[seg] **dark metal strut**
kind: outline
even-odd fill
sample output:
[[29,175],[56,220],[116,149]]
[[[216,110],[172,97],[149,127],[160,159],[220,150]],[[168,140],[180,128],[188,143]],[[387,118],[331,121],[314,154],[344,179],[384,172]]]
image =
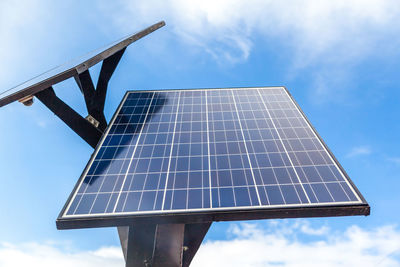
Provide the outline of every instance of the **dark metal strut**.
[[96,88],[95,88],[88,69],[79,74],[74,77],[80,89],[84,96],[85,101],[88,113],[95,119],[99,122],[98,127],[101,131],[105,130],[107,126],[107,122],[104,115],[104,108],[106,97],[108,85],[109,81],[117,66],[121,58],[124,53],[126,48],[124,48],[110,57],[105,59],[102,64],[102,65]]
[[90,145],[93,147],[97,146],[98,141],[101,137],[103,132],[97,128],[79,114],[59,98],[56,95],[52,87],[48,88],[48,89],[41,91],[36,94],[36,97],[48,108],[75,132]]
[[212,223],[197,223],[195,224],[134,224],[130,226],[122,227],[118,227],[118,231],[124,256],[126,263],[126,267],[188,267],[201,244],[211,224]]
[[35,96],[76,133],[90,145],[95,148],[98,143],[108,124],[104,114],[104,109],[108,85],[109,82],[125,50],[125,48],[112,55],[103,61],[99,77],[96,88],[95,88],[88,69],[74,77],[80,89],[84,96],[86,106],[89,116],[85,119],[68,105],[59,98],[56,95],[52,87],[36,93]]

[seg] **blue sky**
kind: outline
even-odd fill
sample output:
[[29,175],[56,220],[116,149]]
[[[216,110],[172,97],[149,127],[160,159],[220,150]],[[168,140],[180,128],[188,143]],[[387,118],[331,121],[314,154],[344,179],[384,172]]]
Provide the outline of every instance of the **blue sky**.
[[[287,87],[371,206],[371,217],[324,218],[227,223],[214,223],[193,264],[199,266],[300,266],[400,266],[399,190],[400,154],[399,132],[400,96],[400,6],[397,1],[296,1],[211,1],[207,0],[129,1],[124,0],[87,2],[72,1],[23,0],[17,2],[5,0],[0,2],[0,74],[0,90],[5,90],[56,65],[109,43],[127,34],[141,29],[160,20],[165,20],[167,26],[129,47],[111,81],[105,109],[107,119],[111,117],[126,90],[143,89],[266,86],[282,85]],[[56,231],[55,220],[92,153],[91,148],[39,102],[30,107],[14,103],[0,109],[0,217],[0,266],[54,266],[97,266],[102,263],[106,266],[124,266],[115,228]],[[83,99],[74,81],[68,80],[54,87],[58,95],[82,114],[86,115]],[[96,66],[92,73],[95,80],[100,69]]]

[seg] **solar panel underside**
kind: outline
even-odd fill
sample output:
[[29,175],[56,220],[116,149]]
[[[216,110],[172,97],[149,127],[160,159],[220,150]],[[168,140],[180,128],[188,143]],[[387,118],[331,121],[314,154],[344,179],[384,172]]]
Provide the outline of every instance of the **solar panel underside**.
[[213,212],[278,209],[302,207],[368,205],[316,133],[285,88],[281,87],[261,88],[208,89],[186,90],[132,91],[127,93],[90,161],[59,218],[60,222],[82,218],[114,218],[120,216],[152,216],[174,214],[191,214]]
[[57,83],[79,74],[96,64],[125,48],[132,43],[141,38],[165,25],[165,22],[162,21],[133,34],[131,34],[121,39],[103,47],[90,52],[80,57],[71,60],[63,64],[53,68],[41,74],[18,85],[3,92],[0,92],[0,107],[23,97],[31,95],[48,88]]

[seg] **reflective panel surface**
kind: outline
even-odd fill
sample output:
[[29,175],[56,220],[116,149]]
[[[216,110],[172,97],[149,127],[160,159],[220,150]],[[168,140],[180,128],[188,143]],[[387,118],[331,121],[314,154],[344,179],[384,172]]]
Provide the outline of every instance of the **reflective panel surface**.
[[286,90],[281,87],[147,91],[132,91],[127,94],[96,151],[83,174],[61,217],[65,218],[168,213],[195,213],[199,211],[214,211],[324,206],[328,205],[352,205],[364,203],[363,199],[333,158]]

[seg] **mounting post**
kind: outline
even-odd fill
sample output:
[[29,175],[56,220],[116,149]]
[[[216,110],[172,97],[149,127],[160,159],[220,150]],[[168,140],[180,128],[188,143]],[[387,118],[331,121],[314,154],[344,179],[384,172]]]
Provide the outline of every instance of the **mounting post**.
[[198,223],[196,224],[135,224],[131,226],[121,227],[117,228],[126,264],[126,267],[188,267],[201,244],[211,224],[212,223]]

